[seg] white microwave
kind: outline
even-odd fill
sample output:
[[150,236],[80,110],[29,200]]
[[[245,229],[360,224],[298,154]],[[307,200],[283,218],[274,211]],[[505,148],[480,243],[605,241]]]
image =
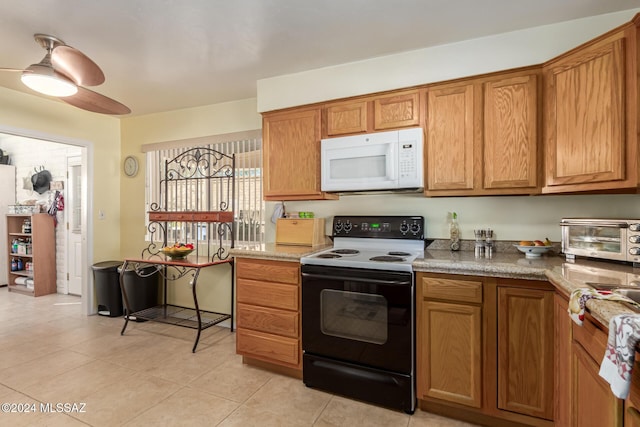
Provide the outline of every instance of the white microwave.
[[387,190],[416,190],[424,187],[423,169],[423,128],[410,128],[400,130],[325,139],[321,139],[321,190],[328,192],[351,192]]

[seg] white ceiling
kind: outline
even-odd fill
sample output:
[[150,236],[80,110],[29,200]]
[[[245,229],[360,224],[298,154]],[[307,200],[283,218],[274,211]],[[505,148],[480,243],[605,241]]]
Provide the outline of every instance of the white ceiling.
[[[132,116],[256,97],[256,80],[271,77],[530,27],[640,7],[640,0],[257,0],[0,0],[0,67],[24,68],[41,60],[45,52],[33,39],[34,32],[54,35],[92,58],[105,71],[106,83],[92,89],[130,106]],[[19,80],[19,73],[0,72],[0,86],[31,93]]]

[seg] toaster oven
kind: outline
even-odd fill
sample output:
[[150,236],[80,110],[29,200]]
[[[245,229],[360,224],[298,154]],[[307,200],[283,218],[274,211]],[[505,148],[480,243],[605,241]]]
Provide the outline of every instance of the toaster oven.
[[566,256],[567,260],[575,260],[576,256],[627,262],[633,263],[635,267],[640,265],[640,219],[598,219],[576,218],[566,218],[561,220],[562,244],[562,251]]

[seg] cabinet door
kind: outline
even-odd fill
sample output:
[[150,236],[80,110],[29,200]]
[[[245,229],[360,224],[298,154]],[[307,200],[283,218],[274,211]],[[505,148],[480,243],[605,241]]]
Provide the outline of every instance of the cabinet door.
[[419,91],[411,91],[411,92],[379,97],[374,100],[374,129],[378,130],[393,129],[402,127],[415,126],[419,125]]
[[554,311],[553,300],[553,291],[546,291],[507,287],[498,287],[498,405],[500,409],[551,420],[553,419],[554,352],[553,315]]
[[555,396],[555,424],[559,426],[569,426],[571,417],[570,411],[571,393],[570,375],[571,357],[571,321],[567,313],[568,307],[568,302],[557,294],[554,297],[555,333],[555,353],[556,357],[555,364],[555,384],[554,388]]
[[535,188],[538,184],[538,110],[537,77],[534,73],[484,83],[484,189]]
[[640,411],[636,407],[632,406],[628,406],[625,410],[624,419],[624,427],[640,427]]
[[571,370],[572,382],[571,427],[618,427],[622,426],[622,401],[616,398],[611,391],[608,383],[599,376],[599,366],[579,344],[575,342],[572,345],[572,366]]
[[367,101],[348,102],[333,104],[326,107],[327,133],[328,136],[333,136],[363,132],[367,130]]
[[482,375],[481,366],[482,360],[481,351],[482,347],[481,332],[481,307],[430,301],[422,301],[422,324],[418,325],[422,351],[419,355],[418,394],[419,398],[432,397],[480,409],[482,403]]
[[474,131],[476,127],[474,100],[474,84],[465,84],[463,85],[431,88],[427,93],[427,172],[426,190],[472,190],[474,186],[474,155],[476,135]]
[[618,38],[611,41],[594,45],[580,50],[547,68],[546,75],[546,182],[546,186],[598,183],[625,180],[625,60],[624,39]]
[[322,199],[324,194],[320,191],[320,108],[308,110],[264,115],[263,123],[263,190],[265,199],[279,200]]

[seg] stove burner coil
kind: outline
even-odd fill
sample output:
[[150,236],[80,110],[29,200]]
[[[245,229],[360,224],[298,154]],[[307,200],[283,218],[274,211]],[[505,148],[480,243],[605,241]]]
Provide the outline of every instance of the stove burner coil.
[[360,251],[359,250],[351,249],[335,249],[330,251],[332,253],[344,255],[352,255],[360,253]]
[[403,257],[410,256],[411,254],[407,252],[399,251],[391,251],[387,253],[387,255],[394,256],[399,256]]
[[385,255],[381,256],[376,256],[369,259],[370,261],[387,262],[401,262],[405,260],[404,258],[398,256],[394,256]]
[[331,259],[336,258],[341,258],[341,255],[333,253],[323,253],[325,254],[320,254],[315,257],[320,258]]

